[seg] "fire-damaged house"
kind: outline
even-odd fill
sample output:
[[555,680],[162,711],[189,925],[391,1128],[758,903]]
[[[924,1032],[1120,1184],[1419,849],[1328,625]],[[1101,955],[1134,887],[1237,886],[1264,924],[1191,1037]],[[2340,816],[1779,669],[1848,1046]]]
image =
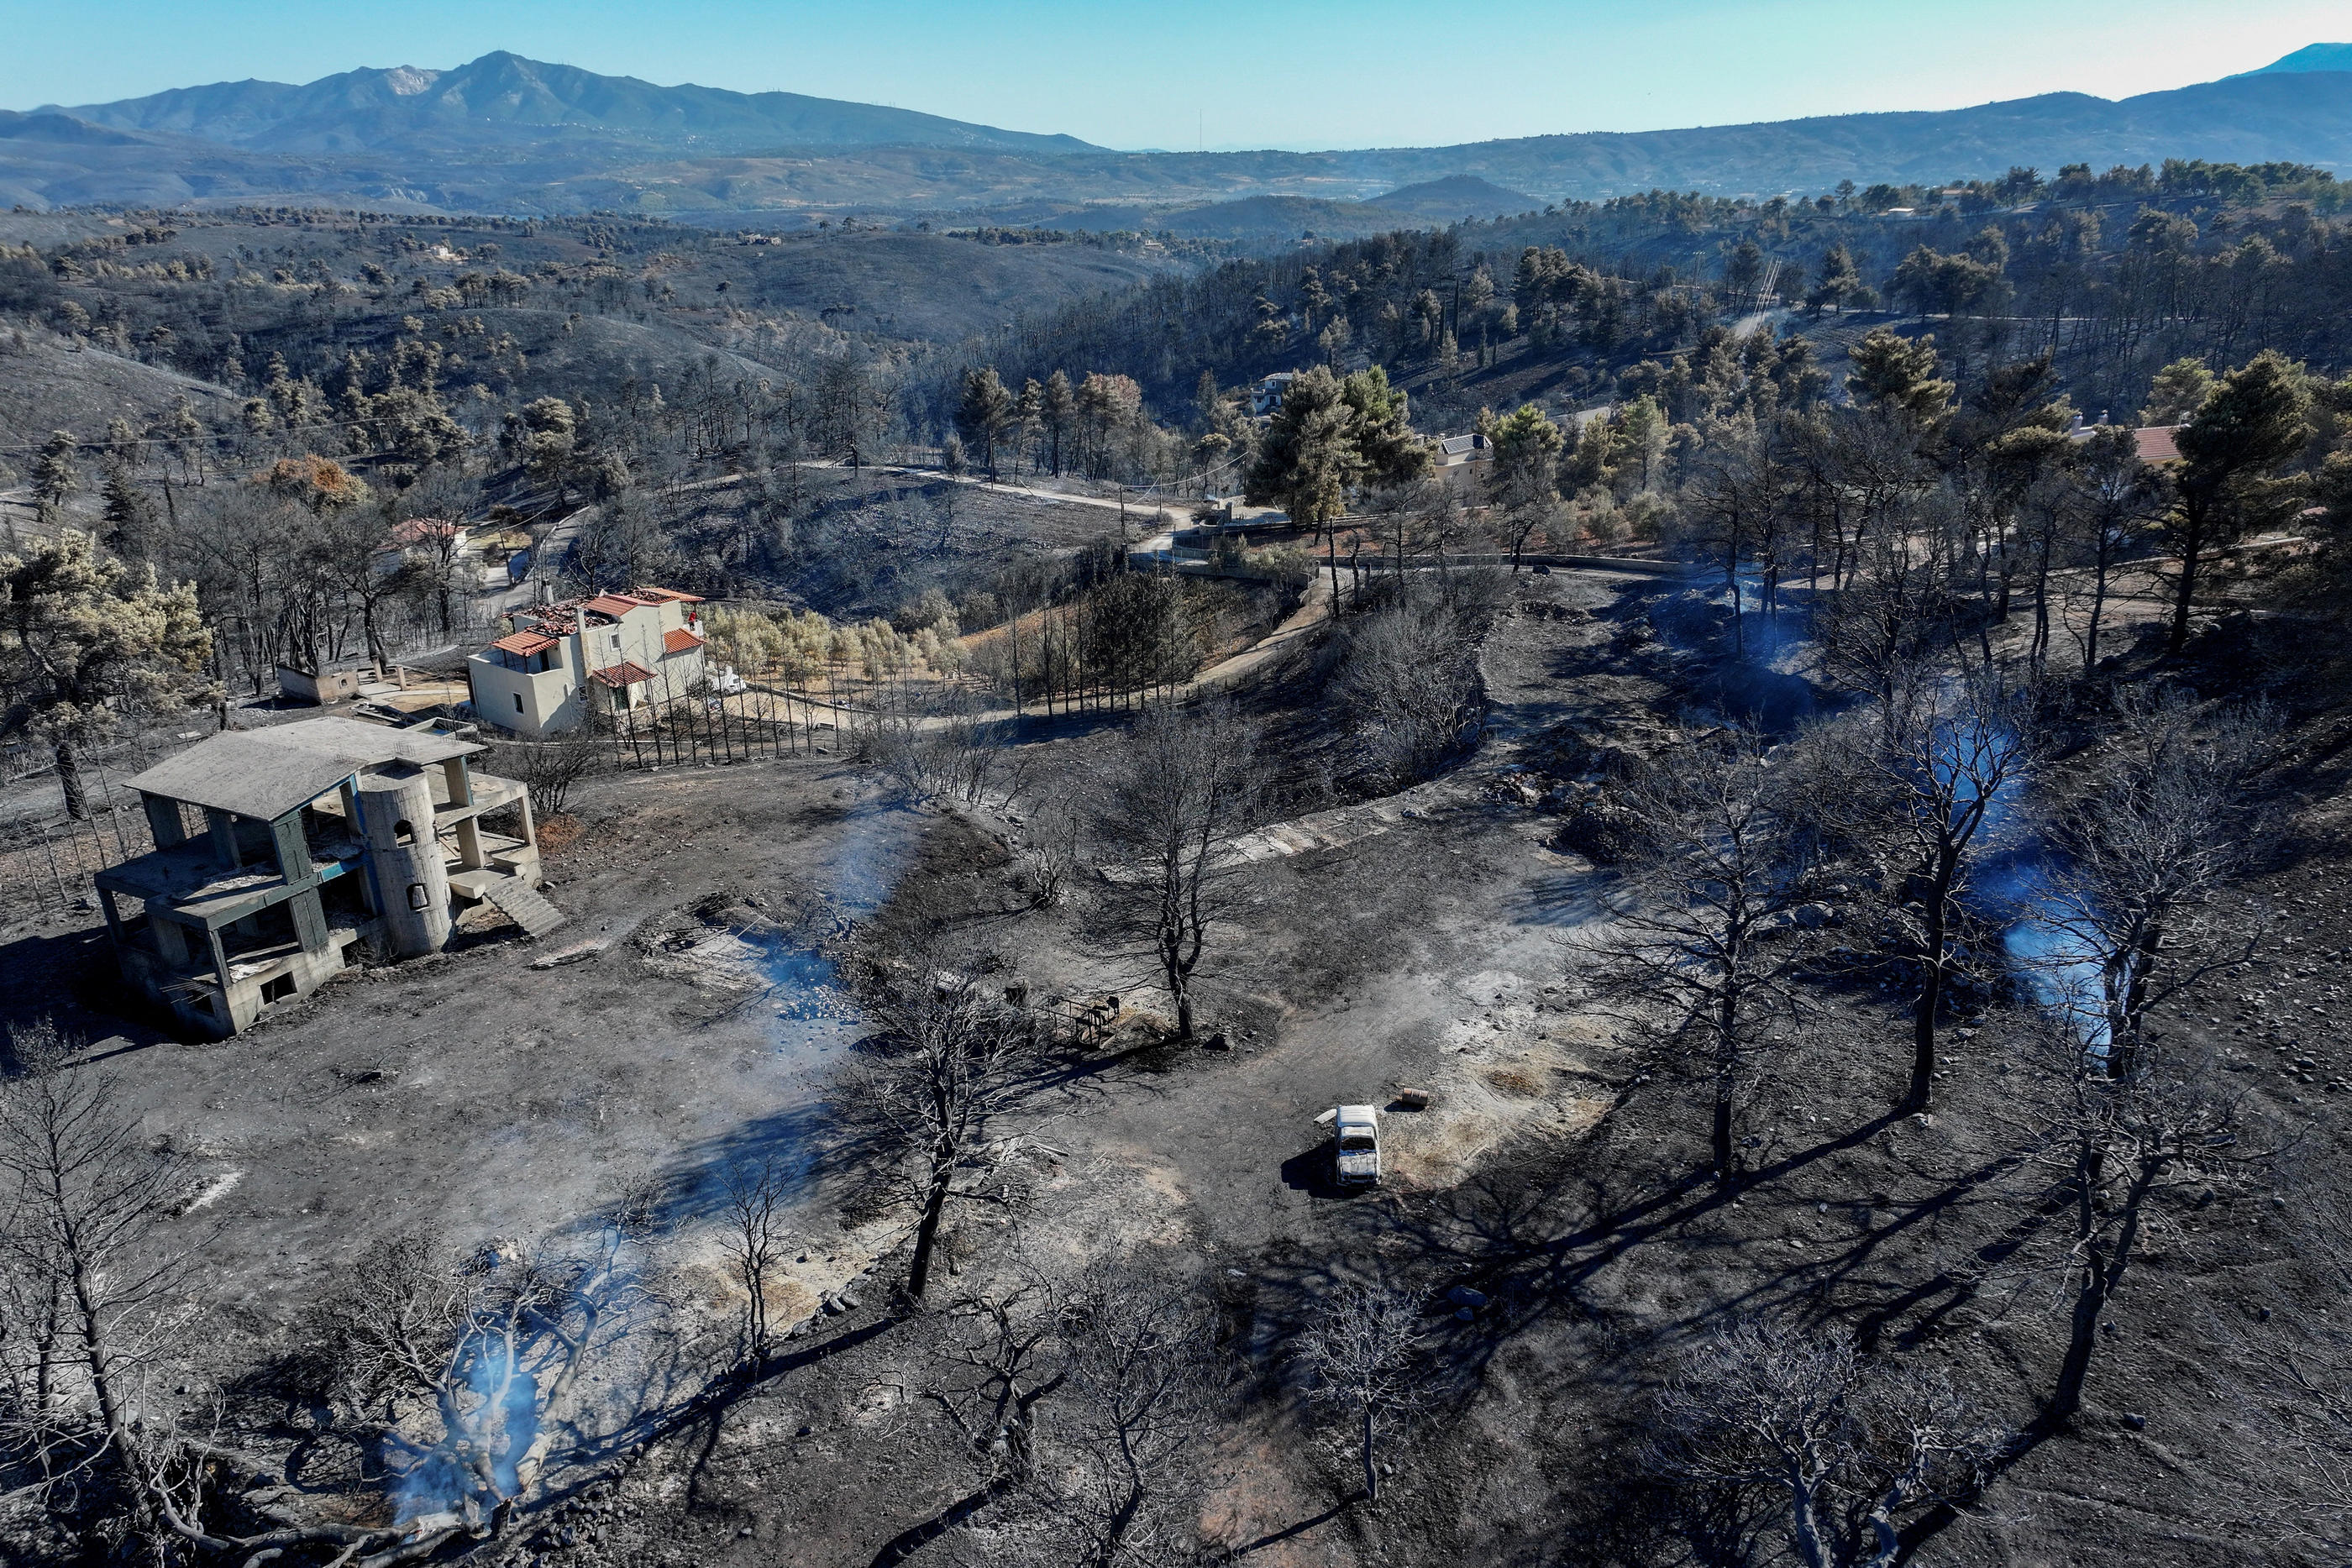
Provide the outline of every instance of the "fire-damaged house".
[[140,794],[156,849],[100,873],[94,878],[123,977],[196,1031],[222,1036],[244,1030],[271,1006],[306,994],[366,956],[394,961],[442,950],[463,905],[487,900],[536,936],[564,919],[536,890],[541,880],[535,824],[524,786],[469,768],[481,744],[427,727],[398,728],[324,716],[260,730],[218,734],[127,781]]
[[483,721],[532,738],[576,727],[594,713],[618,714],[689,695],[698,690],[705,672],[696,596],[656,586],[523,609],[512,614],[509,632],[469,657],[467,668],[475,716]]

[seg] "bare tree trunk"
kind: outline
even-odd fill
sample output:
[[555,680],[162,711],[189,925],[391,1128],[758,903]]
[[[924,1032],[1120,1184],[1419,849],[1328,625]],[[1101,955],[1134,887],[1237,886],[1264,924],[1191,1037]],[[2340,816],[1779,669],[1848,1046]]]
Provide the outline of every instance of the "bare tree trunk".
[[1914,1059],[1904,1108],[1914,1113],[1929,1108],[1937,1054],[1937,1023],[1947,975],[1952,885],[1958,875],[1958,852],[1948,847],[1938,853],[1935,879],[1925,909],[1924,972],[1914,1011]]
[[2085,643],[2083,676],[2086,685],[2095,680],[2101,622],[2109,585],[2110,535],[2102,525],[2095,566],[2094,592]]
[[2068,1344],[2044,1417],[2045,1424],[2057,1428],[2072,1421],[2081,1409],[2083,1392],[2096,1341],[2097,1327],[2109,1295],[2106,1263],[2104,1257],[2094,1250],[2087,1260],[2088,1275],[2078,1293],[2071,1315]]
[[2166,650],[2167,656],[2178,656],[2185,648],[2198,567],[2198,559],[2205,530],[2201,506],[2184,497],[2182,511],[2187,527],[2182,540],[2180,575]]
[[65,808],[69,818],[76,821],[89,821],[89,813],[85,786],[75,745],[70,739],[60,739],[54,744],[53,752]]
[[1914,1012],[1914,1058],[1904,1109],[1914,1112],[1929,1108],[1937,1051],[1936,1028],[1944,980],[1945,917],[1941,908],[1930,912],[1928,921],[1928,951],[1923,961],[1926,967]]
[[919,1300],[926,1291],[938,1233],[951,1183],[954,1163],[952,1155],[935,1150],[932,1175],[917,1229],[909,1272],[908,1293]]

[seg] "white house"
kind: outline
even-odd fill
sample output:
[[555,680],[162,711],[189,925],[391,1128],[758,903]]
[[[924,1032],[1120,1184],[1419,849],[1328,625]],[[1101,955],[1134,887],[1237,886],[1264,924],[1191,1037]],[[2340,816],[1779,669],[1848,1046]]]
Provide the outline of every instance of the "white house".
[[1279,407],[1290,386],[1300,372],[1295,371],[1283,371],[1267,375],[1251,392],[1250,413],[1252,417],[1262,418],[1269,416]]
[[593,713],[620,713],[687,696],[698,687],[705,674],[698,596],[659,587],[642,587],[515,612],[509,618],[511,631],[467,659],[476,718],[533,737],[574,727]]
[[1494,455],[1491,444],[1483,434],[1473,434],[1439,438],[1430,444],[1437,478],[1449,486],[1474,486]]

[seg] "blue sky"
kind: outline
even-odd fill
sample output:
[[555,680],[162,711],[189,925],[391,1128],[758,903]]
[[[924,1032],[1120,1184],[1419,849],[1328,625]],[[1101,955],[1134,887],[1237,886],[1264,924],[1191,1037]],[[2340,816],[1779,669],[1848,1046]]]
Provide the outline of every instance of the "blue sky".
[[1160,0],[1134,5],[968,0],[621,5],[589,0],[406,0],[399,5],[205,0],[0,0],[0,108],[94,101],[247,76],[298,82],[360,66],[449,67],[496,48],[649,79],[882,102],[1016,129],[1063,131],[1117,147],[1318,147],[1435,144],[1551,132],[1719,124],[1856,110],[1943,108],[2068,89],[2115,98],[2250,70],[2305,44],[2352,37],[2352,10],[2340,0],[1498,0],[1480,7],[1368,0]]

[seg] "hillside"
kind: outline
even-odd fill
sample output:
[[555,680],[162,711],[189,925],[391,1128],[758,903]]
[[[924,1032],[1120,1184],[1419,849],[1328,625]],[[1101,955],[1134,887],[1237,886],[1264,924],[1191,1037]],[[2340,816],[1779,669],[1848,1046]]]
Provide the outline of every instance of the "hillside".
[[88,434],[102,429],[110,418],[122,417],[142,427],[158,421],[184,395],[202,419],[224,418],[234,412],[236,400],[226,389],[163,366],[150,364],[68,339],[37,325],[13,327],[0,337],[0,464],[21,473],[28,466],[27,451],[59,427]]
[[[2318,45],[2262,73],[2115,101],[2065,92],[1955,110],[1846,115],[1738,126],[1544,136],[1450,146],[1312,152],[1115,153],[1078,142],[794,95],[667,89],[495,55],[452,72],[359,71],[303,88],[234,83],[70,110],[0,115],[0,199],[12,204],[302,203],[530,214],[614,210],[727,222],[756,213],[784,222],[853,212],[925,215],[1060,204],[1180,209],[1260,195],[1387,204],[1429,221],[1662,187],[1725,194],[1824,190],[1847,178],[1862,183],[1996,175],[2012,164],[2137,164],[2178,158],[2352,168],[2352,73],[2289,63],[2335,58]],[[1262,214],[1233,213],[1245,233]]]
[[2250,75],[2313,72],[2336,72],[2352,71],[2352,43],[2313,44],[2292,53]]
[[1459,174],[1402,187],[1372,198],[1370,204],[1383,209],[1450,222],[1465,218],[1484,218],[1532,210],[1543,204],[1535,198],[1519,192],[1506,189],[1475,175]]
[[247,79],[59,110],[88,123],[121,130],[184,135],[262,152],[316,154],[385,150],[452,152],[494,145],[608,139],[680,149],[889,144],[992,148],[1052,153],[1094,150],[1077,138],[1004,131],[907,110],[778,92],[747,94],[688,85],[667,87],[532,60],[499,50],[446,72],[404,67],[350,71],[299,86]]

